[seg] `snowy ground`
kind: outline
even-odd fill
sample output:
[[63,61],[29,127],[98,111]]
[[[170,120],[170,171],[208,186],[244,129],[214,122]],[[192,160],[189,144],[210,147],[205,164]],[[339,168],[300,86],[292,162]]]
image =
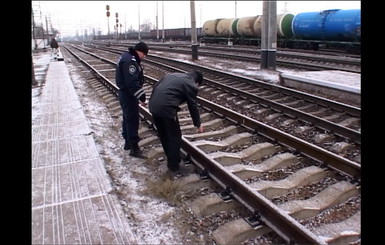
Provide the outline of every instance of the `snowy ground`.
[[198,56],[198,60],[193,62],[190,55],[183,54],[152,51],[150,50],[153,54],[162,56],[166,56],[171,58],[185,62],[193,63],[202,66],[220,70],[238,75],[250,77],[263,80],[268,82],[275,83],[279,83],[279,74],[290,70],[281,69],[276,71],[270,70],[260,70],[260,64],[256,62],[255,63],[249,62],[237,61],[226,59],[221,60],[216,58],[212,58],[203,56]]

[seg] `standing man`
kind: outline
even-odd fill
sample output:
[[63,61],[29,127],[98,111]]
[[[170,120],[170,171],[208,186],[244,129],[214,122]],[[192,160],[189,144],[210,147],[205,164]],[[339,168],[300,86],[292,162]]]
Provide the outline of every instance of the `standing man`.
[[57,58],[58,48],[58,46],[59,48],[58,43],[55,38],[52,38],[50,45],[51,49],[51,53],[52,55],[55,59]]
[[123,52],[117,64],[116,71],[116,83],[119,88],[119,101],[123,112],[122,131],[122,135],[125,140],[124,150],[130,150],[129,156],[144,158],[142,152],[139,148],[138,143],[140,139],[138,134],[139,124],[139,101],[143,107],[146,103],[146,95],[143,86],[144,81],[143,68],[141,64],[142,59],[148,54],[148,46],[143,41],[136,44],[134,48],[130,47],[127,51]]
[[196,71],[185,73],[174,73],[168,74],[158,81],[154,86],[149,102],[149,109],[151,113],[163,148],[167,158],[167,168],[174,174],[185,174],[186,169],[181,169],[179,165],[181,160],[180,152],[182,137],[180,126],[177,113],[180,109],[179,107],[182,103],[186,102],[195,127],[199,133],[202,133],[204,130],[200,120],[200,115],[196,100],[197,100],[198,88],[203,82],[203,76],[201,72]]

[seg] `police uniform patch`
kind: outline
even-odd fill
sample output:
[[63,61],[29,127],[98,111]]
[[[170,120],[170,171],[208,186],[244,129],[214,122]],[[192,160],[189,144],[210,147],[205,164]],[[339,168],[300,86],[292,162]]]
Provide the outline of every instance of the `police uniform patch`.
[[129,70],[130,74],[134,74],[136,71],[136,67],[134,65],[130,65],[129,68]]

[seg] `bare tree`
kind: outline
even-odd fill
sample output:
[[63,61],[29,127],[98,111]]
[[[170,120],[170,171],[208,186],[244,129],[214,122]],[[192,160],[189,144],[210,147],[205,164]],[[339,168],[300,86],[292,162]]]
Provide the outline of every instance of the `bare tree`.
[[141,31],[148,32],[152,29],[154,29],[154,24],[151,23],[150,19],[145,19],[144,21],[143,19],[143,24],[140,25]]

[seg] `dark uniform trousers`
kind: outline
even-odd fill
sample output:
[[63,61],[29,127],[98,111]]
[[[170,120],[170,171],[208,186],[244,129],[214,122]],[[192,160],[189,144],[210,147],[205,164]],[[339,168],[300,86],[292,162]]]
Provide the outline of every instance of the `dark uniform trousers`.
[[139,123],[139,104],[138,99],[132,96],[128,96],[124,91],[120,90],[119,91],[119,101],[123,112],[122,131],[122,135],[123,137],[130,145],[138,143],[140,139],[138,135]]
[[157,129],[160,140],[163,148],[167,157],[167,161],[168,161],[167,165],[170,170],[175,171],[179,169],[179,163],[181,160],[180,152],[181,144],[181,132],[178,118],[170,118],[153,116],[154,123]]

